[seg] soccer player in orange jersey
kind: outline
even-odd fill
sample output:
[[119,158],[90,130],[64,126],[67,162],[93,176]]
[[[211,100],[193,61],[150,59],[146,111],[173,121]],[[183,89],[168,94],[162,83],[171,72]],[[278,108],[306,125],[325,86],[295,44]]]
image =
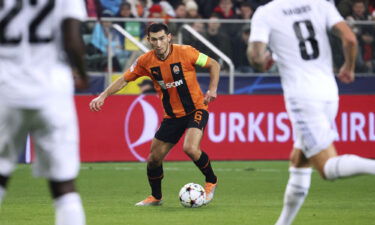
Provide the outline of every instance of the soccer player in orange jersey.
[[[93,111],[100,111],[106,98],[120,90],[130,82],[142,76],[147,76],[151,78],[155,88],[163,104],[164,112],[164,118],[159,129],[156,133],[151,145],[151,150],[147,162],[147,173],[152,192],[150,196],[135,205],[139,206],[162,205],[161,181],[163,177],[163,169],[162,165],[163,159],[186,131],[186,134],[183,146],[183,151],[190,157],[205,176],[206,205],[212,200],[217,183],[217,178],[212,169],[208,155],[200,149],[200,143],[203,135],[203,131],[207,123],[209,115],[207,109],[207,105],[217,98],[217,89],[219,78],[220,66],[217,61],[198,51],[191,46],[171,44],[171,35],[169,32],[168,26],[162,23],[154,23],[147,28],[148,40],[153,49],[139,57],[133,65],[118,79],[97,97],[90,102],[90,109]],[[208,68],[210,75],[210,79],[209,88],[205,95],[201,91],[197,78],[195,69],[195,65]]]

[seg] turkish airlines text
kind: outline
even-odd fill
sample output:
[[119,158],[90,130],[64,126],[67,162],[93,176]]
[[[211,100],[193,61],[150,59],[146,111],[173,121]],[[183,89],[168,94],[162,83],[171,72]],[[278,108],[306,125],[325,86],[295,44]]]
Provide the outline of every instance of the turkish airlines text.
[[[287,113],[283,112],[276,113],[272,112],[250,112],[246,113],[240,112],[212,112],[211,111],[207,128],[208,139],[213,142],[218,143],[225,141],[232,142],[278,142],[280,143],[289,141],[293,139],[293,134]],[[375,113],[373,112],[366,113],[358,112],[343,112],[338,114],[336,121],[335,128],[338,134],[336,141],[347,142],[354,142],[358,141],[365,142],[375,142]]]

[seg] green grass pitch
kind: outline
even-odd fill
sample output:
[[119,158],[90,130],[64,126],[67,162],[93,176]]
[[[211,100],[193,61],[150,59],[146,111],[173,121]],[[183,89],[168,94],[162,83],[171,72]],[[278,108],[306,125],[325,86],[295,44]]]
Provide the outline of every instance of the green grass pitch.
[[[144,198],[150,193],[145,171],[145,163],[84,163],[77,184],[83,200],[87,218],[87,225],[246,225],[273,225],[281,211],[283,195],[288,176],[288,161],[234,161],[232,162],[212,162],[213,166],[219,178],[219,183],[214,200],[207,206],[193,209],[182,207],[178,200],[179,189],[185,184],[191,182],[203,184],[203,177],[192,162],[164,162],[164,170],[163,191],[164,205],[157,207],[135,207],[134,204]],[[314,171],[310,192],[303,207],[295,220],[294,225],[366,225],[375,224],[375,177],[369,176],[364,176],[332,182],[323,181]],[[48,192],[46,181],[42,179],[34,179],[31,175],[31,168],[27,165],[20,165],[9,184],[9,190],[2,206],[0,217],[0,225],[49,225],[54,224],[54,213]]]

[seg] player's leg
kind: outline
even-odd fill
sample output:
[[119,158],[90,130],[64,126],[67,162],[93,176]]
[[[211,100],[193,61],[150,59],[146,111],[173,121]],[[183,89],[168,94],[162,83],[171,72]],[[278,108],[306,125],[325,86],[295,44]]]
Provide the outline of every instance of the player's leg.
[[275,225],[287,225],[291,224],[301,207],[308,193],[310,187],[311,177],[312,170],[308,161],[300,149],[294,148],[292,152],[290,157],[291,161],[289,171],[289,178],[285,192],[284,196],[283,207],[282,211]]
[[286,107],[292,126],[293,132],[295,135],[295,140],[290,158],[289,178],[284,195],[283,208],[280,216],[277,221],[276,225],[288,225],[292,223],[295,217],[302,206],[310,187],[312,170],[305,153],[309,144],[313,143],[310,124],[313,124],[321,118],[315,118],[315,114],[319,114],[315,111],[315,105],[309,101],[294,99],[286,99]]
[[338,102],[327,102],[329,103],[320,104],[319,111],[315,112],[317,115],[321,114],[323,115],[317,118],[321,118],[313,124],[310,123],[313,139],[316,139],[315,144],[309,146],[309,160],[319,172],[322,177],[326,179],[332,180],[343,177],[348,177],[363,174],[375,174],[375,161],[350,154],[342,155],[338,156],[334,145],[332,144],[336,135],[332,125],[334,122],[337,112],[338,106]]
[[205,181],[211,183],[216,183],[217,179],[217,178],[214,173],[210,162],[209,156],[203,151],[201,151],[200,147],[200,143],[203,135],[203,131],[197,128],[190,128],[188,129],[187,129],[183,146],[183,151],[193,160],[195,164],[199,169],[205,177]]
[[203,136],[203,132],[205,127],[207,123],[209,114],[206,110],[197,110],[196,112],[189,116],[189,120],[187,125],[187,129],[184,142],[183,147],[184,152],[193,160],[195,164],[199,169],[205,177],[206,185],[205,183],[206,199],[206,203],[209,203],[213,198],[214,194],[217,184],[217,178],[212,168],[209,157],[205,152],[200,150],[200,144]]
[[206,110],[197,110],[189,116],[189,120],[187,124],[187,129],[183,146],[183,151],[193,160],[196,165],[204,175],[206,179],[206,182],[212,183],[216,183],[217,179],[213,171],[210,161],[209,156],[205,152],[200,150],[200,144],[203,136],[203,132],[205,127],[207,123],[209,114]]
[[[148,181],[150,185],[151,189],[151,195],[154,199],[148,199],[154,201],[155,199],[157,200],[162,200],[161,182],[164,176],[163,167],[163,161],[165,157],[172,148],[173,148],[174,144],[167,142],[162,141],[155,138],[152,141],[151,146],[151,150],[147,160],[147,173]],[[154,202],[158,204],[155,205],[158,205],[162,202]]]
[[9,177],[1,175],[0,176],[0,205],[1,207],[2,199],[4,198],[6,190],[7,185],[9,178]]
[[34,175],[44,177],[49,181],[51,193],[54,201],[55,213],[55,225],[85,225],[85,214],[80,196],[75,187],[73,182],[78,175],[80,164],[79,151],[78,130],[73,97],[62,97],[40,109],[33,121],[33,128],[31,134],[34,143],[35,157],[35,161],[33,165],[33,169]]
[[6,105],[0,103],[0,205],[5,196],[7,186],[9,179],[17,164],[18,157],[24,150],[26,142],[28,125],[27,120],[28,113],[22,110],[9,107]]
[[147,160],[147,173],[148,179],[151,189],[151,195],[145,199],[135,204],[137,206],[147,206],[162,205],[162,196],[161,183],[164,176],[163,171],[163,160],[167,154],[179,140],[183,134],[184,130],[184,118],[175,118],[173,119],[165,119],[163,120],[159,129],[156,133],[155,137],[152,141],[150,153]]
[[319,172],[322,177],[329,180],[334,180],[340,178],[344,178],[359,175],[366,174],[370,174],[375,175],[375,160],[360,157],[356,155],[350,154],[341,155],[337,156],[335,148],[332,143],[329,147],[323,150],[310,158],[310,161]]
[[54,204],[56,211],[55,210],[56,216],[55,214],[56,225],[70,225],[74,224],[83,225],[85,224],[85,215],[83,210],[82,203],[80,196],[77,192],[75,187],[74,180],[62,181],[51,181],[50,179],[49,184],[52,197],[54,200]]

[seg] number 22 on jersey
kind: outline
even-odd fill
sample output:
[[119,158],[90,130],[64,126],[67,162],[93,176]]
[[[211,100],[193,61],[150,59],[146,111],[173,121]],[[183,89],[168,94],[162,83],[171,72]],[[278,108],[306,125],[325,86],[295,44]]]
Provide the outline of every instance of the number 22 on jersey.
[[48,16],[51,13],[55,6],[55,0],[46,0],[42,1],[34,0],[10,0],[8,1],[4,0],[0,0],[0,45],[17,45],[21,42],[25,35],[20,31],[16,35],[15,33],[9,34],[10,26],[22,26],[22,24],[12,23],[22,12],[24,8],[24,4],[29,4],[33,8],[37,10],[36,14],[32,17],[30,22],[22,21],[22,23],[28,23],[28,42],[32,44],[45,43],[51,42],[53,39],[52,29],[49,35],[42,35],[38,32],[41,26]]

